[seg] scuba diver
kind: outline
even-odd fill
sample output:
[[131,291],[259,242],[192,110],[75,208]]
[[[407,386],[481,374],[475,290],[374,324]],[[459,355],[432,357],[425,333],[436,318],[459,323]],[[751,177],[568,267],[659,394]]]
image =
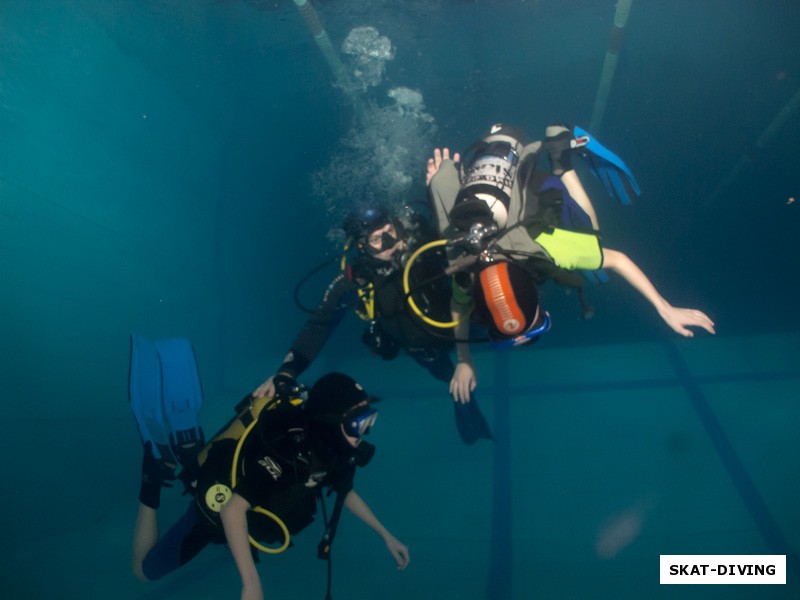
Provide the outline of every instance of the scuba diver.
[[[152,344],[137,334],[132,339],[130,401],[144,445],[144,454],[138,513],[133,538],[132,571],[142,581],[155,581],[190,561],[209,543],[228,543],[242,580],[242,599],[263,599],[262,584],[256,567],[257,549],[269,553],[280,553],[290,545],[290,536],[306,528],[313,521],[319,499],[325,522],[325,533],[318,547],[318,557],[328,560],[328,594],[330,598],[330,550],[343,505],[380,535],[401,570],[409,563],[409,551],[381,523],[353,488],[356,467],[364,467],[374,455],[374,447],[363,439],[377,420],[376,401],[353,378],[341,373],[329,373],[318,380],[305,395],[299,386],[271,399],[255,400],[248,394],[237,408],[237,414],[205,447],[197,416],[202,400],[194,357],[188,340],[167,340]],[[182,480],[192,500],[187,512],[160,538],[157,517],[162,487],[171,487],[177,477]],[[336,502],[329,520],[322,495],[336,491]],[[176,465],[184,467],[176,478]]]
[[[296,337],[286,357],[275,373],[252,393],[255,398],[271,396],[282,386],[293,386],[296,379],[315,359],[349,308],[353,308],[366,323],[362,339],[372,352],[385,360],[394,360],[401,348],[436,379],[445,383],[451,382],[457,369],[450,355],[454,345],[451,332],[438,332],[410,314],[403,294],[402,271],[410,249],[426,238],[434,238],[430,223],[418,214],[413,214],[405,221],[380,206],[370,206],[364,210],[353,213],[345,220],[344,229],[348,239],[343,256],[341,271],[329,284],[320,303]],[[490,429],[473,396],[471,403],[454,402],[455,419],[458,432],[465,444],[473,444],[480,438],[491,439]],[[442,279],[438,284],[426,286],[416,299],[430,313],[445,319],[450,313],[450,285]],[[419,278],[440,272],[446,263],[443,255],[428,252],[423,260],[418,261],[415,272]],[[348,261],[348,251],[355,255]]]
[[[713,321],[700,310],[675,307],[665,300],[638,266],[624,253],[601,246],[597,214],[572,164],[573,155],[582,157],[612,197],[626,205],[641,192],[626,164],[582,128],[552,125],[547,128],[545,141],[529,143],[524,132],[509,125],[495,124],[465,152],[463,163],[457,152],[451,161],[448,148],[435,150],[427,165],[427,182],[442,239],[434,245],[446,247],[450,266],[446,273],[453,275],[452,321],[438,324],[454,328],[460,364],[451,385],[462,402],[467,400],[476,383],[469,347],[469,313],[474,307],[494,347],[515,347],[534,341],[551,326],[549,313],[539,305],[538,286],[549,279],[578,289],[586,319],[594,313],[582,294],[583,277],[603,280],[603,268],[618,274],[651,303],[663,320],[678,334],[692,338],[694,326],[715,334]],[[549,160],[549,168],[541,166]]]

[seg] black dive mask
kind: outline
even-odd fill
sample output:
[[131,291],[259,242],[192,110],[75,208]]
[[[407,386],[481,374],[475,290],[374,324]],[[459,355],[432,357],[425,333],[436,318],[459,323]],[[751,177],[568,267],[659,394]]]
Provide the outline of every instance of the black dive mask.
[[362,440],[355,448],[348,462],[359,467],[364,467],[370,462],[374,455],[376,449],[374,445],[368,442]]
[[392,248],[398,243],[398,238],[392,235],[388,231],[381,233],[380,246],[376,248],[376,247],[369,243],[369,240],[365,243],[365,247],[368,253],[374,256]]

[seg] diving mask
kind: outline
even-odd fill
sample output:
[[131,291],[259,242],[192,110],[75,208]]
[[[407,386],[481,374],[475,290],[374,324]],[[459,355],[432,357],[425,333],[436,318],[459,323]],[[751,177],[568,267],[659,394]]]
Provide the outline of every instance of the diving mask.
[[396,234],[395,227],[391,225],[385,230],[380,232],[376,231],[367,238],[366,248],[369,254],[374,256],[391,249],[398,243],[399,239]]
[[375,422],[377,418],[377,409],[367,404],[367,405],[354,409],[345,415],[343,426],[346,434],[356,438],[360,438],[368,433]]

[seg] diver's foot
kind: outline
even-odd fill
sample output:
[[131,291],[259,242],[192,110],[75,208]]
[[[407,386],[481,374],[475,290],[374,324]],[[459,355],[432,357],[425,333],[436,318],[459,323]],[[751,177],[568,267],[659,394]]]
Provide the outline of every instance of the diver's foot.
[[175,470],[177,465],[169,459],[164,458],[158,459],[154,456],[151,442],[146,442],[144,450],[144,455],[142,465],[142,480],[143,484],[171,487],[173,485],[169,482],[176,480]]
[[160,493],[162,487],[172,487],[172,483],[176,478],[175,472],[176,464],[163,459],[158,459],[154,456],[151,442],[146,442],[144,449],[144,455],[142,465],[142,473],[139,497],[140,502],[146,506],[157,510],[160,505]]

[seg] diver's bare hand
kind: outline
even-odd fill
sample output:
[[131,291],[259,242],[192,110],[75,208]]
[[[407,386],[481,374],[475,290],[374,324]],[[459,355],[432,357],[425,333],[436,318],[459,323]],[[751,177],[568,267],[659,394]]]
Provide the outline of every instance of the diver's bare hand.
[[715,334],[715,324],[705,313],[697,309],[679,308],[671,306],[667,306],[659,311],[661,316],[668,325],[676,332],[685,337],[694,337],[694,332],[687,327],[699,327],[707,331],[712,334]]
[[[435,148],[433,157],[428,159],[426,177],[426,185],[428,185],[433,177],[440,167],[443,160],[450,160],[450,152],[448,148],[438,149],[440,148]],[[460,155],[457,151],[454,155],[452,160],[455,162],[460,162]]]
[[255,398],[270,397],[274,397],[275,393],[275,387],[273,382],[274,376],[271,376],[255,390],[250,394]]
[[449,391],[452,396],[454,401],[464,404],[470,402],[471,396],[471,392],[476,388],[476,379],[474,369],[469,363],[459,361],[450,382]]
[[410,561],[410,557],[408,547],[398,540],[391,534],[387,534],[385,538],[386,545],[396,562],[398,570],[404,570],[408,565]]

